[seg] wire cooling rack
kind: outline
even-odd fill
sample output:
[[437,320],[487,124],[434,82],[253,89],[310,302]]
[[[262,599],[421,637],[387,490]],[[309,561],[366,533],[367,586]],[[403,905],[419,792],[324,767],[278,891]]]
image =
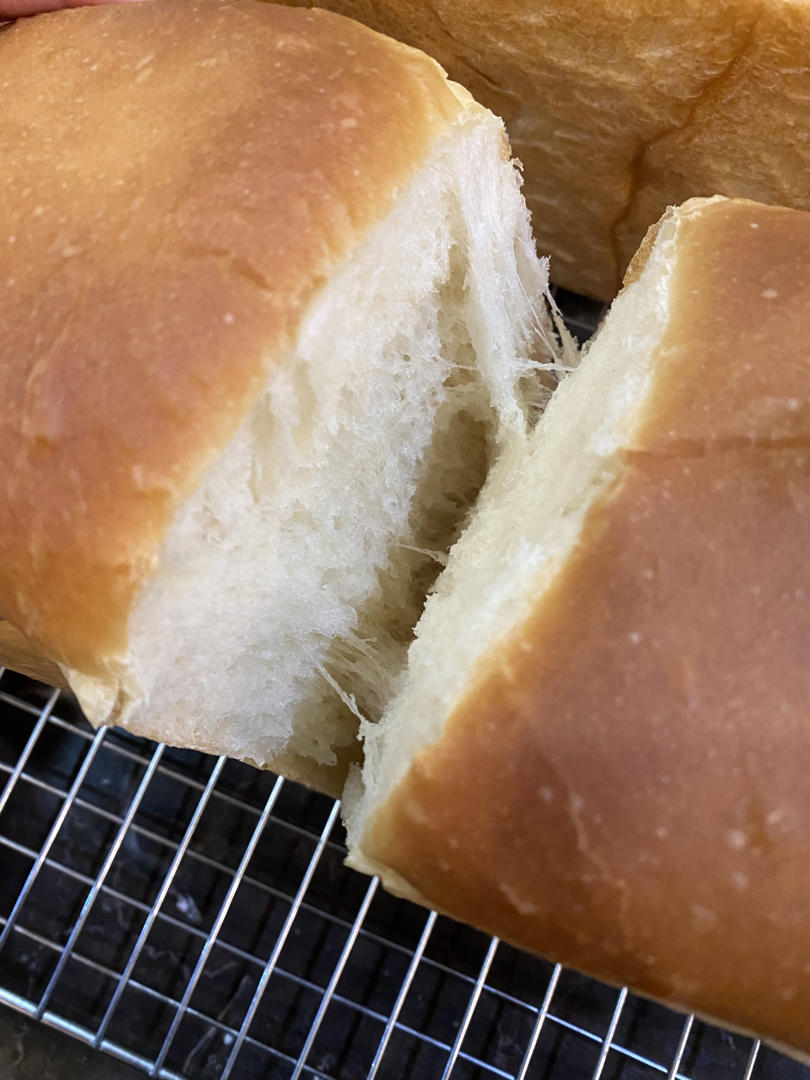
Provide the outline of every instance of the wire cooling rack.
[[[0,1002],[159,1077],[192,1080],[313,1080],[662,1080],[810,1080],[810,1071],[745,1038],[734,1036],[544,961],[386,894],[372,881],[343,867],[344,836],[334,801],[242,764],[138,740],[117,729],[91,730],[69,696],[0,668]],[[587,337],[602,309],[563,293],[558,299],[575,333]]]

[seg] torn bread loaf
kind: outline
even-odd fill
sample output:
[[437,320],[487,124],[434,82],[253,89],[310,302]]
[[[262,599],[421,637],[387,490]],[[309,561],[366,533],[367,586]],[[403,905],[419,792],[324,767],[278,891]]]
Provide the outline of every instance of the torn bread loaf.
[[350,781],[347,805],[351,866],[379,875],[389,888],[548,957],[808,1055],[810,983],[810,667],[806,656],[810,633],[810,380],[810,215],[744,201],[696,200],[668,213],[646,240],[611,311],[575,373],[562,381],[524,453],[502,455],[418,625],[404,682],[380,725],[364,727],[365,765]]
[[0,115],[0,249],[4,250],[0,297],[0,603],[7,662],[36,672],[38,660],[57,665],[93,723],[120,723],[139,735],[255,762],[336,793],[356,747],[357,714],[376,715],[395,680],[426,591],[484,477],[492,449],[525,437],[536,397],[537,314],[546,285],[502,125],[425,56],[341,17],[242,0],[162,0],[148,3],[62,12],[19,22],[0,36],[0,77],[8,88]]
[[551,255],[551,272],[558,285],[611,301],[629,261],[648,228],[669,206],[695,196],[728,195],[810,210],[807,145],[804,136],[810,92],[810,5],[801,0],[532,0],[317,0],[317,5],[340,11],[431,54],[481,101],[505,119],[515,155],[524,163],[527,196],[541,250]]

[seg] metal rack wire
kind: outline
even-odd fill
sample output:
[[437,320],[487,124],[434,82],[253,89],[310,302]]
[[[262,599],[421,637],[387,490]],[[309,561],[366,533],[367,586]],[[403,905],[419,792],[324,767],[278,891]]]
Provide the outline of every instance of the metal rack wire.
[[[157,1077],[220,1080],[262,1076],[274,1080],[403,1080],[410,1077],[461,1080],[661,1080],[810,1080],[810,1071],[745,1038],[733,1036],[547,962],[392,897],[342,864],[345,850],[337,803],[236,762],[148,743],[113,729],[91,730],[69,696],[5,671],[0,685],[0,1001]],[[574,332],[586,336],[601,311],[576,297],[559,297]]]

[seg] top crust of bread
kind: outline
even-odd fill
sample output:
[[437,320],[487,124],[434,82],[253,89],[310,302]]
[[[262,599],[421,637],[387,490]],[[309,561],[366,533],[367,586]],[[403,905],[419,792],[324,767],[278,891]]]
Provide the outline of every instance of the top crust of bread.
[[620,455],[617,478],[590,507],[579,539],[551,583],[507,638],[490,644],[464,697],[447,717],[438,740],[421,748],[399,786],[368,818],[354,862],[382,873],[397,889],[516,943],[654,997],[698,1011],[806,1053],[810,1050],[806,1008],[810,995],[810,787],[808,783],[810,671],[805,650],[810,637],[810,365],[799,343],[810,339],[810,215],[747,202],[696,201],[669,215],[657,237],[672,244],[669,321],[652,358],[650,391]]
[[484,0],[330,0],[325,5],[430,53],[480,101],[506,120],[514,153],[525,165],[527,203],[533,212],[540,249],[550,254],[553,280],[568,288],[610,301],[620,286],[623,271],[648,227],[671,205],[693,197],[720,194],[809,210],[807,145],[797,135],[805,126],[810,80],[806,60],[810,46],[810,12],[803,0]]
[[332,13],[296,10],[245,0],[163,0],[138,4],[72,10],[21,21],[0,35],[0,248],[4,270],[0,290],[0,614],[50,657],[90,674],[101,674],[106,660],[124,647],[133,597],[155,566],[159,546],[174,511],[233,433],[326,276],[371,226],[382,219],[441,134],[478,107],[428,58]]

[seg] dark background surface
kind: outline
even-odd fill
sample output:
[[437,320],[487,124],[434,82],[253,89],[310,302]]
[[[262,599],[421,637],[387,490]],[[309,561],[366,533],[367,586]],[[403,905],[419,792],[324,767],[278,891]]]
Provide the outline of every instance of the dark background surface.
[[9,1009],[0,1009],[0,1076],[7,1080],[142,1080],[144,1072],[88,1049],[67,1035],[36,1023]]

